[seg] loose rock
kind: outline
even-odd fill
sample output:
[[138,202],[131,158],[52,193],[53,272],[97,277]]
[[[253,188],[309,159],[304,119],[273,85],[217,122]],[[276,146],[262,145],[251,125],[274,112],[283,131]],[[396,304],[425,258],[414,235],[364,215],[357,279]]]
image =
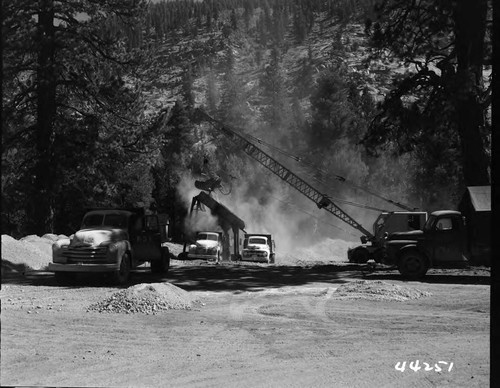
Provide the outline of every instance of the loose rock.
[[143,283],[130,287],[125,290],[121,290],[102,300],[89,306],[87,311],[95,311],[101,313],[105,312],[112,313],[132,313],[155,314],[159,313],[160,311],[173,309],[182,310],[189,310],[195,305],[199,304],[199,301],[195,300],[189,293],[169,283]]
[[382,300],[405,301],[413,299],[418,299],[424,297],[428,297],[432,295],[431,293],[418,290],[413,288],[405,287],[381,281],[374,281],[358,280],[341,285],[333,295],[334,298],[343,299],[359,299]]

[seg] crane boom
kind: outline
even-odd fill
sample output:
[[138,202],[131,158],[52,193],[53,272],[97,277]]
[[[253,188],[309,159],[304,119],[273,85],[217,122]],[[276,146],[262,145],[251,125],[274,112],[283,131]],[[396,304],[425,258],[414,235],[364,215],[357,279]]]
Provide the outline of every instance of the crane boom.
[[233,142],[244,150],[244,152],[294,188],[314,202],[320,209],[324,209],[359,231],[369,240],[373,239],[374,235],[367,230],[335,204],[327,195],[322,193],[263,151],[256,146],[239,133],[229,128],[210,116],[201,109],[197,109],[197,113],[213,125],[217,127],[226,134]]

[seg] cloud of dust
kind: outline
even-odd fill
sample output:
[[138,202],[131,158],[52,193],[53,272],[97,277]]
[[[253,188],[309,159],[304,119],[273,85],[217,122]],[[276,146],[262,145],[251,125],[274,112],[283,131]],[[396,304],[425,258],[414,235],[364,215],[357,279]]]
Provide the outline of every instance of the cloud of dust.
[[[241,178],[233,182],[232,192],[228,195],[222,195],[216,191],[212,193],[212,197],[226,207],[245,222],[245,232],[250,233],[258,233],[271,234],[275,242],[278,262],[309,261],[347,261],[347,248],[357,244],[356,237],[351,236],[351,241],[347,240],[341,230],[322,225],[321,219],[323,216],[331,222],[334,215],[326,214],[307,199],[262,167],[262,171],[257,172],[251,181],[243,181]],[[211,215],[209,209],[204,212],[198,212],[191,217],[187,218],[185,223],[186,231],[207,230],[219,230],[217,218]],[[182,179],[177,188],[180,196],[188,209],[191,205],[192,198],[200,193],[195,187],[193,178],[186,174]],[[297,210],[304,209],[308,214]],[[350,227],[344,224],[343,228],[347,229]]]

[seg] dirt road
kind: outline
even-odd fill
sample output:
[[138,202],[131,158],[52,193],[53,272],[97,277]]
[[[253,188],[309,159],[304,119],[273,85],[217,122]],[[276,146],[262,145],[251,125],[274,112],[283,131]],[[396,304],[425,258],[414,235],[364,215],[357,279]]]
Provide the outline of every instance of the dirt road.
[[[14,274],[4,274],[1,296],[1,385],[178,387],[484,387],[489,385],[489,351],[490,287],[489,270],[431,271],[423,282],[405,282],[392,270],[370,270],[368,266],[283,266],[180,264],[174,264],[167,279],[155,278],[145,269],[133,273],[132,284],[167,281],[187,291],[203,303],[190,310],[167,310],[154,315],[105,313],[86,311],[89,305],[113,294],[117,288],[86,280],[70,287],[59,287],[50,273],[33,272],[24,277]],[[396,300],[387,295],[339,294],[340,287],[353,284],[361,279],[367,284],[383,284],[428,294],[418,299]]]

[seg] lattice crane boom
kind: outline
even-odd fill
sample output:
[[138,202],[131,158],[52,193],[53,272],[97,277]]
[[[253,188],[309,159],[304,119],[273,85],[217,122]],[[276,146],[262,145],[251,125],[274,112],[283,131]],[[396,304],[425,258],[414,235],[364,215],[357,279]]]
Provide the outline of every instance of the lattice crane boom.
[[197,109],[197,114],[223,132],[238,146],[247,154],[277,176],[311,200],[320,208],[324,209],[354,228],[360,231],[364,235],[367,240],[373,239],[374,235],[367,230],[360,224],[341,209],[325,194],[319,191],[279,162],[263,151],[239,133],[229,128],[200,109]]

